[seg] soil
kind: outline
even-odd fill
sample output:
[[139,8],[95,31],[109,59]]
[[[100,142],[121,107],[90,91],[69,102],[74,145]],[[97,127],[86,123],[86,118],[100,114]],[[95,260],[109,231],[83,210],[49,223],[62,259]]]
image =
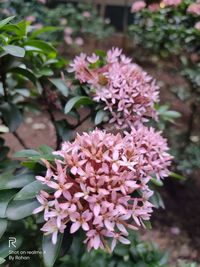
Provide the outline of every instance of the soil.
[[[198,262],[200,267],[200,181],[199,176],[200,172],[196,172],[184,182],[175,181],[170,178],[166,179],[165,184],[161,191],[162,196],[166,207],[163,211],[162,209],[155,210],[152,220],[153,230],[146,230],[141,233],[144,240],[152,240],[156,242],[161,250],[170,251],[170,266],[175,266],[179,259],[189,260]],[[173,86],[187,86],[185,80],[173,70],[173,64],[161,64],[158,68],[157,63],[152,65],[148,62],[144,61],[140,58],[139,60],[144,69],[160,81],[161,87],[161,102],[166,103],[170,103],[172,109],[181,112],[182,118],[177,121],[174,127],[179,130],[185,131],[189,120],[191,111],[189,103],[182,101],[168,89]],[[56,141],[54,129],[47,114],[43,111],[42,113],[26,114],[24,122],[20,127],[17,132],[23,139],[27,147],[31,148],[35,148],[42,144],[47,144],[55,149]],[[113,44],[122,48],[127,41],[122,37],[118,37],[103,44],[92,40],[86,47],[86,52],[90,52],[99,48],[110,48]],[[6,143],[11,147],[11,154],[14,152],[23,148],[15,137],[10,134],[5,134]],[[87,120],[80,130],[81,131],[86,130],[90,124]],[[198,120],[196,130],[198,136],[200,122]],[[128,47],[128,54],[134,54]],[[64,53],[64,48],[60,47],[61,51]],[[59,118],[60,114],[55,114]]]

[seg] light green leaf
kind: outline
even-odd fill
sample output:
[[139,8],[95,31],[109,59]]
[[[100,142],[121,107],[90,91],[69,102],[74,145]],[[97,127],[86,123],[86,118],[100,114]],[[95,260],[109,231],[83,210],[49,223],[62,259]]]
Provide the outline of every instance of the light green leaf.
[[15,16],[11,16],[5,19],[0,21],[0,28],[1,28],[7,24],[12,20],[16,17]]
[[77,96],[72,98],[66,103],[64,111],[66,115],[68,113],[72,110],[73,106],[74,107],[78,108],[79,107],[82,105],[88,105],[93,104],[93,102],[91,98],[84,96]]
[[63,236],[64,235],[59,234],[58,237],[57,243],[54,245],[51,240],[51,235],[44,235],[43,238],[42,246],[43,254],[43,258],[45,267],[53,267],[54,264],[59,254],[62,242]]
[[66,98],[68,95],[68,89],[65,82],[61,79],[57,78],[53,78],[55,79],[49,79],[56,87]]
[[6,53],[16,57],[23,57],[25,56],[25,52],[24,48],[19,47],[19,46],[12,45],[8,45],[1,48],[6,52]]
[[96,115],[95,118],[95,125],[101,124],[104,120],[104,119],[107,115],[107,112],[103,110],[99,110]]
[[6,211],[6,215],[9,220],[20,220],[28,216],[32,215],[34,208],[35,210],[38,206],[39,208],[39,204],[37,200],[33,199],[34,200],[14,200],[10,202],[8,206]]

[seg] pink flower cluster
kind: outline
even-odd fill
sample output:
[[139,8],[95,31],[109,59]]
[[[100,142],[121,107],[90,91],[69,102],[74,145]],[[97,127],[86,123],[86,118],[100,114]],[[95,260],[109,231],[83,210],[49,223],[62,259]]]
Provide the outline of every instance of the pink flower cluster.
[[181,4],[182,2],[182,0],[163,0],[162,3],[166,6],[177,6]]
[[132,4],[131,11],[133,13],[139,12],[140,11],[146,7],[146,5],[145,1],[140,0],[142,1],[137,1]]
[[114,123],[119,127],[123,129],[131,127],[139,122],[144,121],[151,117],[156,119],[157,115],[153,105],[159,100],[158,94],[159,94],[158,87],[154,79],[140,68],[138,65],[131,62],[131,59],[122,54],[122,50],[117,48],[113,48],[108,51],[106,56],[104,66],[100,67],[90,67],[99,61],[99,57],[95,54],[89,57],[82,53],[81,55],[76,57],[74,61],[70,65],[69,72],[75,72],[75,77],[82,83],[86,83],[90,86],[92,95],[94,100],[104,104],[104,109],[109,110],[112,116],[110,123]]
[[196,15],[200,15],[200,1],[196,1],[196,2],[191,4],[191,5],[188,6],[187,11],[189,13]]
[[64,32],[64,40],[66,43],[66,44],[70,45],[74,44],[80,46],[82,46],[84,44],[84,40],[80,37],[73,38],[72,33],[73,35],[73,29],[69,26],[67,27],[65,27]]
[[125,244],[129,244],[128,235],[128,229],[137,230],[139,226],[144,226],[143,221],[149,220],[151,215],[153,206],[149,200],[153,192],[149,188],[148,183],[152,175],[156,176],[159,179],[168,175],[168,168],[171,161],[171,156],[167,153],[168,148],[165,140],[161,137],[160,133],[154,131],[152,128],[148,129],[143,126],[138,129],[134,129],[123,137],[119,134],[115,135],[97,129],[89,133],[84,133],[76,137],[74,142],[65,142],[62,146],[61,150],[53,153],[59,155],[62,159],[56,159],[54,166],[45,160],[47,171],[45,176],[38,176],[35,178],[54,190],[52,194],[42,191],[37,198],[41,205],[33,213],[44,212],[44,218],[46,222],[42,228],[45,234],[52,234],[52,243],[56,244],[58,232],[63,233],[67,223],[71,223],[70,232],[75,233],[78,229],[82,228],[86,235],[85,243],[87,244],[88,250],[101,248],[113,251],[117,241]]

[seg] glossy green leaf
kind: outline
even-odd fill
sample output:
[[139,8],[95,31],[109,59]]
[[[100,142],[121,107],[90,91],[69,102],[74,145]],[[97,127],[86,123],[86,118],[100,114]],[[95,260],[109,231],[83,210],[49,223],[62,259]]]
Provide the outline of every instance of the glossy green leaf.
[[23,187],[28,184],[34,181],[35,180],[35,176],[31,173],[25,172],[15,175],[12,174],[12,172],[7,172],[0,175],[0,190],[8,189],[19,188]]
[[9,220],[20,220],[28,216],[32,215],[34,209],[40,206],[37,200],[33,199],[34,200],[14,200],[10,202],[8,206],[6,211],[6,215]]
[[68,113],[75,107],[77,108],[83,105],[88,105],[93,104],[93,102],[91,98],[84,96],[77,96],[72,98],[66,103],[64,111],[66,115]]
[[21,113],[17,107],[17,106],[11,103],[4,103],[0,105],[0,112],[1,112],[6,125],[7,126],[8,126],[11,132],[13,132],[18,128],[22,121],[22,117]]
[[1,48],[6,52],[6,53],[16,57],[23,57],[25,56],[25,52],[24,48],[18,47],[20,46],[12,45],[8,45]]
[[58,237],[57,243],[55,245],[53,244],[51,239],[51,235],[44,235],[43,238],[42,246],[43,254],[43,258],[45,267],[53,267],[56,260],[59,254],[62,242],[63,236],[64,235],[59,234]]
[[6,211],[8,204],[10,201],[14,196],[17,191],[15,190],[1,190],[0,193],[0,218],[6,218]]
[[5,219],[0,219],[0,240],[7,228],[7,220]]
[[21,200],[32,199],[36,197],[36,195],[38,195],[41,189],[42,190],[48,190],[49,188],[48,186],[43,184],[39,181],[35,181],[31,183],[22,188],[15,196],[14,200]]
[[53,78],[55,79],[49,79],[56,87],[62,94],[63,95],[66,97],[68,96],[68,87],[67,87],[65,82],[61,79],[57,78]]

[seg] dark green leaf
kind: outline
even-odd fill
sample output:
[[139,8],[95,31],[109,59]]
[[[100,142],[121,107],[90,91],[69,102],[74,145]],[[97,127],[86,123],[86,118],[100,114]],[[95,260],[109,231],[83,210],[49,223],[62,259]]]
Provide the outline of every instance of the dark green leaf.
[[84,96],[77,96],[72,98],[66,103],[64,111],[66,115],[68,113],[72,110],[73,106],[74,107],[78,108],[79,107],[82,105],[86,105],[93,104],[93,102],[91,98]]
[[68,96],[68,89],[65,82],[61,79],[57,78],[53,78],[55,79],[49,79],[56,87],[62,94],[63,95],[66,97]]
[[4,103],[0,105],[0,110],[2,114],[3,118],[3,119],[8,127],[9,127],[10,131],[13,132],[18,128],[22,121],[22,117],[20,112],[16,105],[15,105],[11,103]]
[[32,215],[34,209],[40,206],[37,200],[33,199],[34,200],[14,200],[10,202],[8,206],[6,211],[6,215],[9,220],[20,220],[28,216]]
[[29,80],[33,83],[36,84],[37,79],[36,78],[36,77],[31,70],[18,67],[11,69],[10,72],[18,74],[23,76]]
[[1,48],[6,52],[6,53],[16,57],[23,57],[25,56],[25,52],[24,48],[19,47],[19,46],[12,45],[8,45]]
[[57,243],[55,245],[53,244],[51,239],[51,235],[43,236],[43,241],[42,246],[43,252],[43,256],[45,267],[53,267],[54,264],[59,254],[62,242],[63,236],[64,235],[59,234],[58,237]]

